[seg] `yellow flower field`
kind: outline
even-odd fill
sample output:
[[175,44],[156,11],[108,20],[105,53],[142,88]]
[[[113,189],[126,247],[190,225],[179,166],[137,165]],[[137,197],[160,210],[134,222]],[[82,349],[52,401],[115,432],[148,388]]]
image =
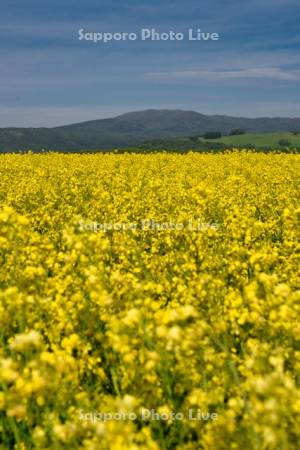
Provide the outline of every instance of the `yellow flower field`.
[[7,449],[194,450],[280,450],[299,449],[300,435],[300,251],[299,156],[283,154],[258,154],[244,151],[221,154],[91,154],[0,155],[0,449]]

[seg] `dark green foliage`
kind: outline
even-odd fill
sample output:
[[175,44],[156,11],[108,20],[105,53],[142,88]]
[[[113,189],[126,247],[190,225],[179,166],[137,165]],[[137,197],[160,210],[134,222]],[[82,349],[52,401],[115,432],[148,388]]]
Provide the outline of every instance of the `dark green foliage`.
[[222,137],[222,133],[220,132],[208,132],[203,135],[204,139],[218,139]]
[[235,135],[241,135],[246,134],[246,131],[243,129],[236,128],[236,129],[231,130],[230,135],[234,136]]
[[283,147],[289,147],[291,144],[292,143],[288,140],[286,139],[282,139],[278,141],[278,144]]

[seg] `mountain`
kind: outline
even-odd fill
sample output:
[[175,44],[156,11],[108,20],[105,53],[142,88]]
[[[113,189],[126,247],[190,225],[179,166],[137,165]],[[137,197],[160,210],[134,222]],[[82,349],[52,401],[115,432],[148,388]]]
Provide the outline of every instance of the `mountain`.
[[91,121],[53,128],[0,128],[0,152],[7,152],[32,149],[33,151],[50,150],[59,150],[69,152],[88,150],[107,150],[117,148],[124,148],[142,144],[148,140],[163,138],[170,138],[199,135],[211,131],[217,131],[227,134],[233,129],[241,128],[248,132],[253,133],[281,132],[300,131],[300,118],[255,118],[255,119],[217,115],[205,115],[193,111],[171,110],[147,110],[128,113],[112,118]]

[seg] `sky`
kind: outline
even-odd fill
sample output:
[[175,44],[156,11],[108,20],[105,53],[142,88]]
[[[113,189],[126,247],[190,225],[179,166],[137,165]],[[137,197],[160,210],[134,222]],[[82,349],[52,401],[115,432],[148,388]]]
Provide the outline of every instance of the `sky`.
[[[177,109],[192,110],[207,114],[221,114],[250,117],[273,116],[300,117],[300,0],[142,0],[25,0],[5,0],[1,6],[0,27],[0,126],[48,127],[115,116],[126,112],[147,109]],[[137,39],[133,41],[94,42],[79,38],[79,29],[95,33],[136,33]],[[175,32],[185,34],[182,41],[140,40],[141,29],[154,29],[159,33]],[[187,29],[199,29],[206,33],[219,33],[219,41],[189,41]]]

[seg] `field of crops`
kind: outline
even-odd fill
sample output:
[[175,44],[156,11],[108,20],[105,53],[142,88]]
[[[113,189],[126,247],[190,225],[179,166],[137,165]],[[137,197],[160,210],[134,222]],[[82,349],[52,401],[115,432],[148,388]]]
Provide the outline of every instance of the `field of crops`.
[[[218,139],[211,140],[211,142],[223,143],[229,146],[251,146],[257,148],[267,147],[275,149],[278,149],[286,147],[292,147],[300,148],[300,133],[295,134],[286,132],[287,133],[248,133],[239,135],[229,136],[223,136],[222,138]],[[285,141],[289,144],[280,145],[279,142],[281,141]]]
[[300,273],[300,222],[299,187],[300,161],[297,155],[234,153],[225,154],[85,155],[1,155],[0,163],[0,449],[156,450],[161,449],[194,450],[298,450],[300,440]]

